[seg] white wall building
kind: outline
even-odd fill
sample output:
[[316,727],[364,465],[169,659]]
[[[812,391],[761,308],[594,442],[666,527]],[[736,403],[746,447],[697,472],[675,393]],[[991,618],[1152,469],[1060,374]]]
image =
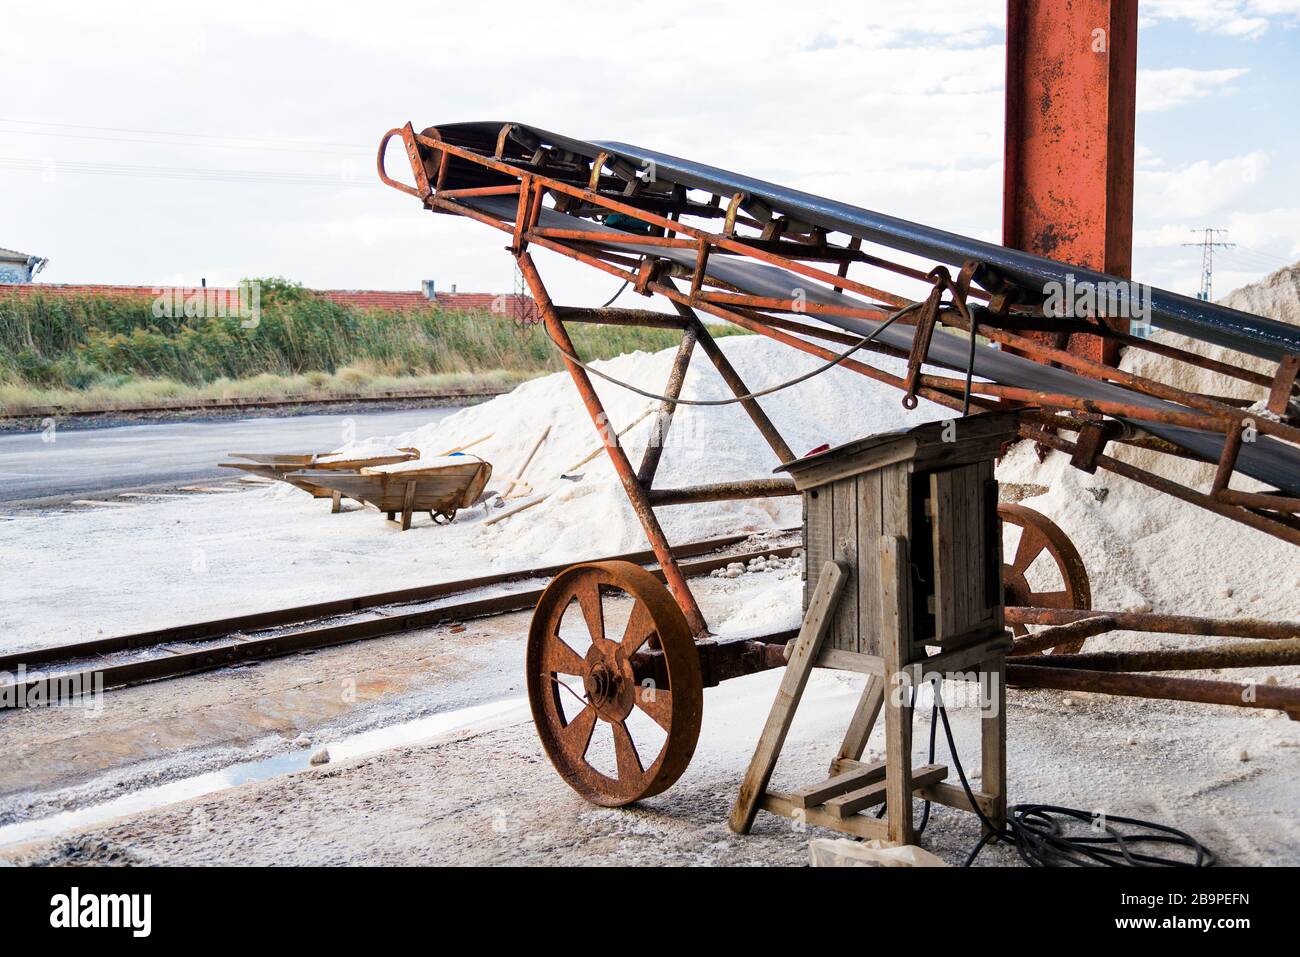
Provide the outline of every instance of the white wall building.
[[47,259],[8,249],[0,248],[0,284],[23,284],[32,282],[34,277],[48,263]]

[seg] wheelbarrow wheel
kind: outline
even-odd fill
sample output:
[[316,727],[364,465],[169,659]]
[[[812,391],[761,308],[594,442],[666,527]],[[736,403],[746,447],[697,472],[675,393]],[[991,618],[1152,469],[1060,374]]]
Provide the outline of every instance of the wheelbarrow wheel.
[[[997,513],[1003,524],[1019,527],[1020,533],[1010,559],[1002,564],[1002,578],[1005,604],[1011,606],[1089,610],[1092,606],[1090,583],[1084,562],[1072,542],[1061,528],[1041,513],[1018,504],[999,504]],[[1029,573],[1044,553],[1054,570],[1048,573],[1049,585],[1036,587],[1029,583]],[[1075,653],[1083,646],[1083,638],[1048,650],[1055,654]],[[1025,625],[1012,625],[1013,634],[1021,638],[1029,633]]]
[[[531,622],[526,659],[526,681],[533,718],[543,746],[560,776],[580,795],[599,806],[620,806],[663,792],[679,778],[691,760],[699,734],[703,700],[699,654],[683,614],[666,587],[643,568],[625,561],[578,564],[557,575],[541,596]],[[637,680],[632,657],[639,654],[661,666],[642,669],[662,677]],[[633,601],[625,626],[607,625],[607,612],[622,612],[621,595]],[[599,770],[592,759],[604,759]]]

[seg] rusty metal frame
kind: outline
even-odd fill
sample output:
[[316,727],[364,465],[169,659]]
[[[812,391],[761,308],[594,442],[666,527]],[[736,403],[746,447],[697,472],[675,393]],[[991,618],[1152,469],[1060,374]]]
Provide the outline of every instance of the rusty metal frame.
[[[962,410],[968,387],[970,409],[1025,408],[1022,436],[1067,453],[1080,468],[1105,469],[1294,544],[1300,544],[1297,500],[1283,494],[1238,492],[1229,488],[1244,430],[1300,444],[1300,427],[1118,369],[1022,334],[1045,324],[1040,307],[1016,304],[1005,288],[980,288],[980,264],[968,263],[955,284],[945,271],[926,272],[862,250],[860,242],[833,244],[821,229],[803,235],[768,210],[767,223],[746,214],[744,193],[695,202],[678,187],[669,194],[645,191],[604,154],[591,159],[542,148],[512,158],[500,147],[492,155],[445,141],[433,128],[417,135],[409,124],[384,136],[402,135],[418,186],[397,184],[385,174],[382,144],[378,161],[383,182],[419,196],[431,211],[469,218],[511,235],[511,249],[541,310],[548,334],[572,353],[565,321],[681,327],[684,336],[654,424],[659,450],[649,449],[635,469],[615,438],[606,448],[697,640],[708,634],[703,616],[676,568],[653,509],[677,503],[789,494],[787,487],[768,479],[681,490],[653,489],[661,448],[690,358],[697,348],[705,352],[738,398],[749,392],[709,335],[700,314],[724,320],[827,361],[838,354],[820,343],[853,344],[858,338],[805,320],[838,314],[879,321],[901,307],[932,299],[934,316],[911,321],[940,324],[967,334],[976,323],[979,335],[1032,359],[1179,404],[1187,411],[1165,410],[937,375],[921,371],[924,336],[916,335],[905,379],[855,357],[839,363],[845,368],[955,410]],[[678,317],[641,310],[588,310],[554,307],[528,250],[532,245],[591,266],[629,284],[641,295],[665,297]],[[1111,442],[1204,461],[1200,456],[1134,428],[1144,421],[1193,428],[1226,436],[1215,482],[1207,494],[1105,454]],[[709,275],[708,260],[722,255],[775,266],[834,289],[856,293],[880,305],[837,306],[758,296],[729,287]],[[1085,322],[1091,334],[1271,388],[1269,406],[1286,409],[1296,391],[1296,363],[1286,356],[1273,377]],[[545,199],[576,215],[621,215],[642,223],[646,232],[546,228],[537,225]],[[516,182],[469,190],[437,191],[436,184],[454,159]],[[848,276],[855,262],[929,286],[913,300]],[[794,457],[755,399],[742,403],[781,463]],[[486,213],[462,201],[471,195],[519,196],[513,221]],[[602,407],[583,368],[565,360],[598,430],[604,420]],[[626,247],[661,248],[695,253],[690,267]],[[899,355],[899,350],[872,343],[864,351]],[[688,221],[723,219],[719,229]],[[1077,433],[1075,442],[1060,436],[1060,431]]]

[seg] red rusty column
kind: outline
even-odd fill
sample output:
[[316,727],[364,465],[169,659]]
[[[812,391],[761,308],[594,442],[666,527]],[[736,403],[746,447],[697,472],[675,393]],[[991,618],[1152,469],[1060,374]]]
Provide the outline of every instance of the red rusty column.
[[[1131,275],[1137,16],[1138,0],[1008,0],[1003,245],[1127,278]],[[1072,353],[1115,366],[1119,347],[1093,336],[1074,336],[1067,347]],[[1127,332],[1128,321],[1111,319],[1111,326]],[[1051,334],[1029,334],[1050,343]]]
[[[590,415],[635,512],[642,525],[654,553],[664,573],[666,581],[696,640],[707,638],[707,624],[683,574],[655,514],[647,494],[617,437],[586,370],[565,356],[563,360]],[[516,253],[520,269],[540,310],[548,333],[565,351],[576,355],[576,350],[558,315],[530,255],[523,250]]]

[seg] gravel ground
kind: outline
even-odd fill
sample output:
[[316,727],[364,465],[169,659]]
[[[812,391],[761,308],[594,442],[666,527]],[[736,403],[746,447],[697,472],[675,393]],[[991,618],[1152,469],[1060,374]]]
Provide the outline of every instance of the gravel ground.
[[[725,819],[781,673],[774,672],[733,681],[706,692],[705,722],[696,756],[683,778],[667,792],[630,809],[602,810],[579,799],[556,777],[527,719],[519,711],[423,742],[257,781],[0,852],[19,864],[803,864],[816,829],[801,831],[790,822],[761,813],[753,835],[741,838],[726,830]],[[488,701],[521,702],[522,615],[456,634],[446,628],[168,683],[162,695],[143,688],[119,693],[96,735],[134,723],[194,738],[187,748],[178,739],[119,753],[113,771],[88,772],[106,764],[66,715],[62,729],[41,724],[29,715],[16,743],[65,753],[65,771],[43,797],[10,789],[3,802],[10,820],[103,797],[87,781],[128,781],[151,765],[155,781],[194,773],[222,756],[282,751],[299,732],[323,742],[344,725],[350,729]],[[1012,801],[1056,803],[1159,821],[1188,830],[1233,864],[1300,864],[1294,781],[1300,778],[1300,733],[1277,713],[1012,690],[1009,708],[1009,787]],[[813,676],[772,784],[786,788],[822,777],[860,688],[860,678],[821,670]],[[923,843],[951,863],[959,863],[978,832],[973,817],[937,807]],[[332,687],[365,660],[373,666],[366,693],[350,708],[324,707],[309,688]],[[977,773],[975,711],[951,711],[968,772]],[[706,604],[734,594],[738,583],[713,580],[701,592]],[[1011,848],[992,847],[979,863],[1018,863]],[[928,736],[928,715],[918,715],[915,740],[919,760]],[[771,587],[770,574],[745,575],[745,590]],[[40,760],[30,749],[19,762],[31,768]],[[879,731],[869,750],[884,749]]]

